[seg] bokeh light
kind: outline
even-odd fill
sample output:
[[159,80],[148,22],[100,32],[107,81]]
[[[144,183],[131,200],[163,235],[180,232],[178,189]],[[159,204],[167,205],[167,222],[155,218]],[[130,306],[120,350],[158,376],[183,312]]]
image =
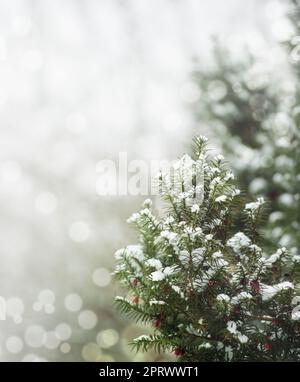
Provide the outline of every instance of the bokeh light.
[[56,326],[55,331],[56,335],[59,339],[64,341],[69,339],[71,337],[72,333],[72,329],[68,324],[64,323],[61,323]]
[[101,348],[106,349],[111,347],[117,344],[119,340],[119,335],[117,331],[113,329],[107,329],[98,333],[97,338],[97,342]]
[[23,346],[23,342],[21,338],[16,336],[11,336],[13,337],[9,337],[6,341],[6,347],[8,351],[9,352],[15,354],[19,353],[22,351],[24,344]]
[[85,310],[81,312],[80,312],[78,316],[78,322],[81,328],[87,330],[93,329],[97,324],[98,320],[97,316],[93,311],[89,310]]
[[45,330],[42,326],[38,325],[31,325],[26,329],[25,334],[25,341],[27,345],[33,348],[38,348],[42,347],[45,343],[47,334]]
[[77,312],[81,309],[82,305],[83,304],[82,299],[79,295],[75,294],[71,294],[67,296],[66,297],[64,303],[67,310],[71,312]]
[[110,283],[111,279],[111,275],[109,271],[107,269],[103,268],[97,268],[93,273],[92,279],[95,284],[100,287],[105,287]]

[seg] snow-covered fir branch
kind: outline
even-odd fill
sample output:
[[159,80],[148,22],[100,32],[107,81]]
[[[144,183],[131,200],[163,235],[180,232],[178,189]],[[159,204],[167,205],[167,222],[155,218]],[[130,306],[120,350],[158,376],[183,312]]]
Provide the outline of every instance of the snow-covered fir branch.
[[[195,138],[192,156],[184,155],[174,166],[171,173],[159,174],[161,196],[168,208],[166,212],[156,211],[148,200],[141,211],[134,214],[130,221],[140,233],[140,243],[116,252],[117,265],[115,275],[128,288],[128,296],[116,299],[120,309],[134,319],[152,324],[154,333],[149,337],[142,336],[132,342],[137,349],[147,350],[151,347],[161,351],[171,351],[183,361],[244,361],[267,360],[300,360],[300,305],[299,264],[285,247],[269,253],[262,245],[257,225],[264,211],[264,200],[249,201],[242,207],[240,193],[223,157],[211,157],[207,148],[207,138]],[[235,223],[241,211],[244,218],[244,231],[237,228]],[[192,182],[186,180],[191,176]]]

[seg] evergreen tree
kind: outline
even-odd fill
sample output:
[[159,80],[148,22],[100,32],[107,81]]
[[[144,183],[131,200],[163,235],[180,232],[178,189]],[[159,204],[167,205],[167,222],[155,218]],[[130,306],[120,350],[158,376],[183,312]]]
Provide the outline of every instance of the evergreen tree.
[[214,131],[236,174],[242,188],[252,197],[263,195],[269,203],[270,214],[268,223],[265,230],[265,236],[269,246],[280,245],[289,246],[291,251],[295,255],[299,255],[300,239],[299,231],[300,227],[300,84],[299,62],[300,58],[300,42],[299,38],[300,4],[298,0],[290,0],[289,16],[295,31],[292,39],[285,44],[287,63],[291,69],[287,76],[291,78],[292,87],[276,83],[272,80],[272,73],[260,73],[255,70],[255,60],[252,56],[238,63],[228,57],[228,53],[217,46],[215,54],[216,67],[211,71],[195,70],[193,77],[203,93],[200,102],[194,107],[194,112],[198,120],[207,121],[214,127]]
[[221,155],[212,157],[206,147],[207,140],[204,136],[194,140],[193,156],[185,155],[172,166],[169,172],[160,174],[159,179],[160,194],[167,207],[166,212],[154,213],[150,200],[146,200],[142,210],[131,217],[129,222],[134,224],[140,234],[140,243],[120,250],[116,253],[117,263],[115,274],[128,290],[128,296],[115,298],[120,310],[135,320],[153,324],[153,334],[140,336],[132,341],[134,348],[146,351],[153,346],[158,351],[173,351],[180,361],[300,361],[300,301],[299,286],[300,266],[299,259],[282,247],[271,254],[262,248],[259,228],[264,212],[264,201],[261,197],[243,207],[244,227],[243,232],[234,224],[237,209],[241,209],[240,191],[234,186],[234,177]]

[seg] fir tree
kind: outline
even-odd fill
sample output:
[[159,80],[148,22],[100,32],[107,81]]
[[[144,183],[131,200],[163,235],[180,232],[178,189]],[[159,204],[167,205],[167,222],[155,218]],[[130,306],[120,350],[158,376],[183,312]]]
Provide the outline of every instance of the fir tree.
[[253,57],[244,58],[243,62],[234,62],[220,46],[216,46],[215,59],[216,67],[209,71],[195,70],[193,77],[203,93],[200,102],[194,107],[194,112],[198,120],[207,121],[214,127],[214,131],[236,174],[242,188],[252,197],[263,195],[269,203],[270,214],[268,223],[265,230],[265,237],[269,246],[280,245],[289,246],[291,251],[295,256],[299,256],[300,238],[299,232],[300,226],[300,81],[299,63],[300,59],[299,21],[300,11],[300,3],[296,0],[290,0],[289,17],[295,30],[293,38],[285,44],[286,62],[290,67],[288,86],[284,84],[274,84],[272,73],[260,73],[255,70],[256,63]]
[[168,173],[160,173],[159,180],[160,194],[167,207],[166,212],[154,213],[150,200],[146,200],[142,210],[131,217],[128,221],[135,225],[140,234],[140,243],[120,250],[116,253],[117,263],[115,274],[128,290],[128,297],[116,297],[116,302],[121,311],[137,321],[153,324],[153,334],[142,336],[131,341],[135,349],[146,351],[152,347],[159,351],[173,351],[180,361],[300,361],[300,292],[299,288],[300,264],[295,257],[283,247],[270,254],[261,247],[259,228],[264,208],[264,200],[260,198],[243,206],[244,228],[242,232],[234,224],[237,209],[241,208],[240,190],[235,187],[233,174],[228,169],[223,157],[219,155],[212,157],[206,147],[206,137],[195,138],[192,157],[185,155],[174,164]]

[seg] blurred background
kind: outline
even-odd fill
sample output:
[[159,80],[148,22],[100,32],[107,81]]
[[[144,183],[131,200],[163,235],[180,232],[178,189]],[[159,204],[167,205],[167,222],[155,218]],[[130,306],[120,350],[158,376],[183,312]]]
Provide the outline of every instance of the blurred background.
[[7,301],[7,319],[0,322],[0,361],[95,361],[158,360],[160,356],[132,353],[128,341],[147,330],[128,321],[115,310],[112,298],[121,291],[111,278],[114,262],[114,252],[119,248],[136,240],[136,235],[125,222],[128,216],[140,207],[143,198],[138,196],[101,196],[97,191],[97,163],[104,159],[116,160],[120,151],[127,152],[130,159],[174,159],[187,149],[193,134],[210,134],[210,127],[195,121],[190,111],[190,104],[201,101],[201,94],[191,80],[195,59],[203,69],[212,64],[211,48],[213,35],[237,57],[242,55],[245,46],[270,69],[279,55],[277,41],[285,38],[289,30],[283,16],[285,4],[266,0],[202,0],[0,0],[0,293]]

